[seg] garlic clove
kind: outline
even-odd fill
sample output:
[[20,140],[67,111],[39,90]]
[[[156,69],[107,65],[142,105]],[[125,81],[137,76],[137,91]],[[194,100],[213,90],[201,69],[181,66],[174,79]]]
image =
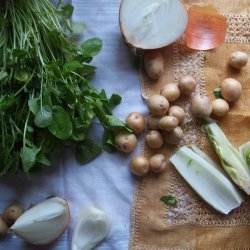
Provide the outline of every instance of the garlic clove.
[[46,200],[34,206],[22,214],[16,221],[10,229],[15,232],[15,234],[19,236],[25,240],[33,244],[39,245],[46,244],[50,243],[58,238],[65,230],[69,222],[70,218],[70,213],[68,203],[64,199],[57,197],[46,199]]
[[71,248],[71,250],[89,250],[93,248],[101,242],[108,234],[111,228],[111,221],[107,214],[100,210],[92,207],[85,209],[80,213],[80,215],[77,220],[73,233]]

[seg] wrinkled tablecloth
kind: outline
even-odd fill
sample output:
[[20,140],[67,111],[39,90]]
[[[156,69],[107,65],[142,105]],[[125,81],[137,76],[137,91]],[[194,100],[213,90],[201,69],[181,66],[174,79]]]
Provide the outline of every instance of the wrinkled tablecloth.
[[[0,180],[0,212],[7,205],[13,201],[17,201],[21,203],[26,210],[31,203],[36,203],[41,201],[51,195],[57,195],[68,200],[71,211],[71,222],[66,232],[53,244],[39,248],[26,243],[12,235],[0,241],[0,250],[30,250],[35,249],[58,250],[65,250],[70,248],[73,227],[77,217],[82,208],[93,206],[103,210],[109,214],[113,222],[112,229],[107,239],[97,247],[98,250],[111,249],[123,250],[128,249],[129,232],[130,226],[130,210],[134,186],[134,178],[130,172],[128,166],[130,156],[122,154],[109,154],[105,152],[89,164],[81,166],[75,162],[74,155],[70,152],[66,152],[61,157],[59,166],[45,172],[32,175],[29,180],[23,176],[5,177]],[[138,73],[133,63],[132,55],[122,42],[120,34],[118,18],[120,0],[72,0],[75,8],[73,17],[73,21],[82,23],[86,25],[86,29],[80,34],[80,40],[95,37],[100,37],[103,41],[103,48],[100,54],[94,59],[93,63],[97,68],[97,72],[94,80],[94,84],[98,90],[104,88],[109,96],[114,92],[123,96],[122,104],[113,111],[119,118],[124,119],[126,115],[133,111],[146,113],[146,107],[141,97]],[[101,137],[102,127],[96,120],[91,130],[91,136],[99,140]],[[139,145],[133,154],[138,153],[140,149]]]

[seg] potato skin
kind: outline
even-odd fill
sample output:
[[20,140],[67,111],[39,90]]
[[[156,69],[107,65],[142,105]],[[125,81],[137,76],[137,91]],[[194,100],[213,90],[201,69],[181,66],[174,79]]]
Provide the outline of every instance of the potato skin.
[[160,95],[153,95],[149,97],[147,102],[148,106],[148,108],[151,114],[157,116],[162,116],[167,113],[167,112],[169,108],[169,103],[167,99],[164,96]]
[[179,123],[182,123],[184,120],[186,116],[186,113],[185,112],[181,107],[177,106],[171,106],[169,109],[168,114],[171,116],[173,116],[177,118]]
[[178,125],[178,119],[176,117],[172,116],[165,116],[161,118],[159,122],[159,127],[161,130],[170,131],[177,127]]
[[9,229],[8,225],[7,224],[4,220],[1,214],[0,215],[0,238],[4,237],[7,233]]
[[10,205],[4,209],[3,214],[2,216],[7,225],[12,226],[16,220],[20,217],[23,212],[23,210],[21,206],[18,204],[14,203]]
[[145,157],[141,156],[135,156],[131,159],[130,164],[130,169],[133,174],[137,176],[143,176],[147,174],[149,170],[149,162]]
[[138,112],[133,112],[129,114],[125,119],[126,124],[137,134],[139,134],[144,130],[145,126],[145,119],[143,115]]
[[196,81],[192,76],[188,75],[181,77],[180,82],[179,80],[178,84],[181,94],[188,96],[190,96],[192,92],[196,89]]
[[164,96],[169,102],[172,102],[176,100],[180,97],[180,91],[178,85],[179,84],[173,83],[169,83],[167,84],[161,89],[160,94]]
[[171,144],[174,145],[179,143],[179,142],[183,137],[184,136],[182,128],[178,126],[179,127],[177,127],[171,131],[163,131],[163,136],[164,140],[167,144]]
[[127,153],[128,153],[132,152],[135,148],[137,143],[137,139],[135,135],[127,132],[122,132],[118,134],[117,134],[115,138],[115,142],[116,148],[120,151]]
[[193,97],[192,96],[191,105],[191,111],[194,116],[200,118],[206,118],[210,116],[212,112],[212,105],[210,100],[207,96],[203,96],[197,95]]
[[221,94],[223,98],[224,99],[228,102],[235,102],[239,100],[242,93],[242,87],[240,82],[233,78],[228,78],[224,80],[221,85]]
[[231,54],[229,59],[229,63],[233,68],[240,69],[245,66],[248,62],[248,55],[244,52],[240,51],[236,51]]
[[157,149],[162,147],[163,143],[163,138],[160,132],[156,130],[151,130],[151,131],[147,133],[145,137],[145,141],[148,147],[152,148],[153,149]]
[[156,50],[148,50],[150,51],[146,51],[144,57],[144,66],[147,74],[150,78],[154,80],[158,80],[164,72],[164,60],[163,56],[160,51]]
[[219,98],[212,101],[212,113],[216,116],[221,117],[227,114],[229,110],[229,104],[223,99]]
[[150,171],[154,172],[155,173],[159,173],[164,171],[166,167],[167,164],[165,156],[162,154],[157,154],[153,156],[149,159],[149,167]]

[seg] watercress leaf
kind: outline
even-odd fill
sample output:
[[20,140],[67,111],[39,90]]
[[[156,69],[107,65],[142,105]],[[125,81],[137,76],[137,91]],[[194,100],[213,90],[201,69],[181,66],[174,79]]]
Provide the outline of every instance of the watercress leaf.
[[56,137],[61,140],[69,138],[72,133],[72,122],[71,122],[69,114],[60,106],[54,106],[52,110],[52,112],[53,116],[52,121],[48,128],[49,128],[49,131]]
[[213,91],[213,93],[216,99],[221,98],[222,98],[221,92],[221,88],[219,86],[217,89],[216,87]]
[[75,94],[72,92],[73,91],[65,86],[64,89],[63,93],[63,97],[66,101],[68,105],[70,105],[74,104],[77,100]]
[[52,120],[52,110],[49,106],[45,105],[46,106],[42,106],[38,112],[35,117],[34,122],[37,127],[43,128],[47,127],[51,124]]
[[51,162],[50,161],[46,156],[44,153],[41,152],[37,155],[37,159],[36,159],[38,163],[39,163],[45,166],[51,166]]
[[177,198],[171,195],[166,195],[168,196],[162,196],[160,199],[161,201],[168,205],[176,205],[178,201],[177,202]]
[[101,51],[102,47],[102,40],[98,38],[94,38],[87,40],[80,45],[82,50],[83,55],[86,57],[92,57],[96,55]]
[[18,49],[14,49],[12,52],[12,54],[13,56],[21,59],[22,58],[23,58],[28,55],[28,52],[24,50]]
[[117,151],[114,141],[114,134],[110,131],[106,129],[107,130],[104,130],[102,141],[102,146],[103,150],[108,151],[106,152],[112,153]]
[[77,161],[81,164],[85,164],[90,161],[97,157],[102,151],[101,147],[98,144],[91,140],[88,139],[84,141],[84,143],[76,148],[76,157]]
[[24,171],[25,173],[29,172],[31,168],[35,165],[36,161],[36,158],[38,153],[40,149],[33,145],[32,147],[25,146],[21,148],[20,155]]
[[85,126],[80,118],[74,118],[73,120],[72,118],[73,131],[71,136],[71,140],[72,139],[76,141],[83,141],[85,138],[87,130],[86,126]]
[[82,69],[81,70],[82,73],[94,73],[96,69],[96,67],[94,66],[84,64]]
[[16,69],[14,73],[14,78],[18,81],[22,82],[26,82],[29,78],[29,74],[28,71],[27,71],[23,69]]
[[8,76],[8,73],[4,71],[1,71],[0,74],[0,81],[1,81],[5,80]]
[[11,95],[5,95],[0,97],[0,111],[3,112],[10,110],[11,108],[16,106],[16,98],[14,94],[9,94]]
[[120,104],[122,99],[122,97],[120,95],[116,94],[112,94],[112,95],[109,100],[109,103],[112,108]]
[[73,72],[71,71],[76,71],[78,69],[83,68],[83,65],[77,61],[69,61],[71,62],[66,62],[68,63],[64,64],[63,69],[63,74],[67,74]]
[[29,99],[28,104],[29,110],[35,115],[39,112],[40,104],[40,98],[32,98],[34,99]]
[[114,116],[106,115],[106,117],[108,124],[109,129],[110,129],[115,132],[118,132],[120,130],[125,130],[132,133],[134,131],[129,128],[128,128],[126,124],[118,118]]
[[69,19],[72,15],[74,10],[74,8],[71,4],[68,4],[63,6],[62,5],[61,9],[59,9],[57,10],[59,14],[65,18]]

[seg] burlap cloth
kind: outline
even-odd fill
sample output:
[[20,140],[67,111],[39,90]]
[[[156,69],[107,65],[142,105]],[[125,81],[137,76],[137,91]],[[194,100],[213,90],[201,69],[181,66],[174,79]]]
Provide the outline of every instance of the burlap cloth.
[[[221,215],[199,198],[169,163],[165,172],[158,175],[150,174],[137,181],[132,209],[131,228],[130,249],[150,249],[154,250],[177,249],[250,249],[250,204],[248,196],[243,205],[233,211],[228,215]],[[232,143],[237,147],[250,139],[250,62],[243,70],[232,70],[228,65],[228,59],[231,52],[238,50],[246,51],[250,57],[250,0],[224,0],[192,1],[184,0],[187,6],[193,4],[202,5],[212,3],[221,13],[227,17],[228,27],[225,43],[216,49],[206,52],[188,50],[185,46],[175,43],[161,50],[165,57],[165,72],[159,81],[153,82],[147,77],[142,66],[140,71],[141,79],[141,86],[142,95],[146,98],[154,93],[159,93],[159,91],[166,82],[178,81],[180,77],[186,74],[194,75],[198,83],[197,93],[206,94],[214,99],[212,92],[214,88],[219,86],[223,79],[230,77],[238,79],[243,84],[243,93],[240,101],[230,107],[230,111],[225,118],[220,119],[219,124]],[[160,150],[152,152],[143,143],[141,152],[148,157],[157,152],[162,152],[169,158],[178,148],[191,142],[200,147],[214,157],[215,156],[206,136],[201,130],[190,114],[190,104],[188,99],[181,98],[178,102],[189,114],[183,126],[185,133],[185,137],[179,145],[175,147],[167,146]],[[177,197],[179,202],[177,206],[167,206],[160,201],[160,197],[167,194],[171,194]]]

